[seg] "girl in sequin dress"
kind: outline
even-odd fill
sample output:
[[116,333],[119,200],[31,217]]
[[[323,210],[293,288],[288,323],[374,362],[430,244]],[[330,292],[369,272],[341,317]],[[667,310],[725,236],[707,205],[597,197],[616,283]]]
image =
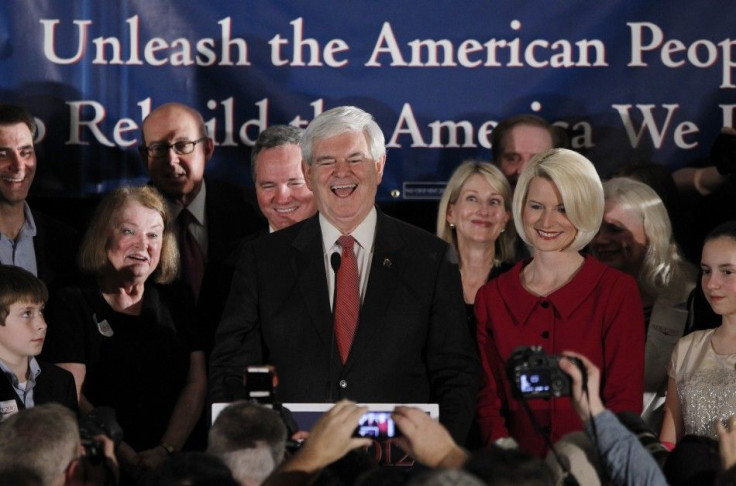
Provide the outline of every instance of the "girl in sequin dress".
[[736,413],[736,221],[731,221],[716,228],[706,238],[701,258],[702,278],[701,283],[705,295],[714,312],[722,317],[722,323],[718,328],[694,332],[680,339],[672,355],[668,369],[669,380],[664,419],[660,438],[662,442],[674,444],[684,435],[691,434],[718,438],[714,425],[716,420],[725,420]]

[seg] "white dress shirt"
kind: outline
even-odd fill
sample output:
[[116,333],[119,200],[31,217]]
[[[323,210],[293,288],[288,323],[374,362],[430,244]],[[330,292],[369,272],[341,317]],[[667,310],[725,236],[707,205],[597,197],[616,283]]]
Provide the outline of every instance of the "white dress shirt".
[[[363,301],[367,287],[369,272],[374,250],[374,245],[377,216],[375,206],[366,217],[350,235],[355,239],[356,243],[353,249],[356,255],[359,274],[361,303]],[[320,213],[319,219],[322,235],[324,261],[326,272],[331,308],[334,303],[335,273],[331,267],[330,258],[333,253],[341,253],[342,249],[336,240],[343,234]]]

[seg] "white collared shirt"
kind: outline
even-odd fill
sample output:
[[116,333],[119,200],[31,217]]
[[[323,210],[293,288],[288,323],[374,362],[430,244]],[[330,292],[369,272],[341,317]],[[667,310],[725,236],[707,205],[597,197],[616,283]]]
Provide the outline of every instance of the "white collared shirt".
[[[366,217],[350,234],[357,241],[353,249],[356,254],[360,283],[360,290],[361,304],[365,296],[372,258],[373,259],[377,212],[374,206],[371,211]],[[322,236],[324,261],[326,272],[331,307],[333,306],[335,282],[335,274],[331,266],[330,258],[333,253],[341,253],[342,249],[336,241],[343,234],[320,213],[319,218]]]

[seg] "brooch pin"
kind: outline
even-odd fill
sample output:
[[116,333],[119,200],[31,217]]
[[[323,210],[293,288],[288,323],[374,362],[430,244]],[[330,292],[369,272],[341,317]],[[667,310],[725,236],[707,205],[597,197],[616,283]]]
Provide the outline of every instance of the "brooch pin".
[[103,321],[98,321],[96,314],[93,314],[93,319],[95,323],[100,334],[106,337],[111,337],[115,334],[111,326],[106,319],[101,320]]

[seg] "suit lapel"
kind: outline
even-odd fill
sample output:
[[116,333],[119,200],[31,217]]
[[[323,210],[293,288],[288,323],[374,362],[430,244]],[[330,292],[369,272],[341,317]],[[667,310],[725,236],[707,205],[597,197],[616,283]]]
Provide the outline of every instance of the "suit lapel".
[[378,214],[375,237],[374,250],[366,293],[360,313],[358,328],[345,366],[348,370],[354,362],[358,362],[362,359],[370,360],[372,356],[364,356],[370,349],[369,345],[375,338],[385,320],[398,278],[401,274],[404,263],[401,254],[405,246],[403,239],[399,236],[394,222],[379,210]]
[[34,402],[36,404],[42,404],[51,401],[54,394],[52,390],[56,385],[52,381],[47,382],[47,375],[49,374],[44,367],[41,373],[36,378],[36,382],[33,390]]
[[310,320],[326,349],[330,346],[334,346],[332,314],[330,309],[324,261],[322,239],[318,218],[316,215],[304,223],[292,244],[291,270],[302,295]]

